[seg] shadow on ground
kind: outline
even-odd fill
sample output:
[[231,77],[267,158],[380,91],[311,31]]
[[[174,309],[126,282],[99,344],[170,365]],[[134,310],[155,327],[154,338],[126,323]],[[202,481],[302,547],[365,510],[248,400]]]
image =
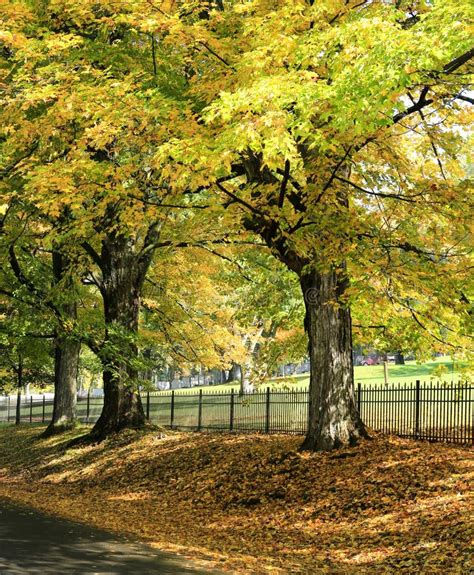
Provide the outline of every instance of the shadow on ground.
[[148,546],[119,539],[106,532],[41,514],[24,507],[16,507],[0,499],[0,574],[5,575],[28,575],[35,574],[54,575],[58,574],[103,575],[200,575],[218,573],[203,570],[193,566],[183,558],[170,554],[159,552]]

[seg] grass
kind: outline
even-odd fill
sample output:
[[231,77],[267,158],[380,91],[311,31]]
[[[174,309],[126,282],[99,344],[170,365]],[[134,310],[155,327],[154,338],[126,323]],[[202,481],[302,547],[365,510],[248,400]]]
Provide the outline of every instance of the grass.
[[[389,364],[389,383],[411,384],[418,380],[429,382],[432,378],[438,381],[439,377],[433,377],[433,372],[443,366],[446,370],[443,380],[456,382],[464,377],[461,369],[467,366],[466,362],[454,362],[445,355],[432,361],[420,364],[415,361],[409,361],[404,365],[397,365]],[[373,366],[355,366],[354,371],[355,383],[359,382],[365,385],[372,385],[384,383],[384,369],[382,364]],[[309,373],[286,377],[270,379],[267,384],[263,385],[264,389],[268,386],[273,389],[297,387],[303,389],[307,388],[309,384]],[[176,393],[195,393],[200,389],[209,392],[213,390],[224,393],[230,393],[231,390],[238,391],[239,387],[238,383],[207,386],[199,386],[176,390]]]
[[304,574],[367,575],[400,573],[404,575],[455,575],[469,572],[469,543],[472,536],[472,499],[469,484],[474,472],[470,450],[454,446],[431,444],[378,436],[356,447],[332,454],[298,453],[300,438],[277,436],[244,436],[166,433],[151,429],[138,433],[122,433],[99,445],[66,450],[67,442],[85,429],[47,439],[38,438],[42,427],[0,428],[0,495],[54,514],[100,527],[202,560],[234,574],[271,575]]
[[[228,430],[232,420],[233,430],[239,432],[259,431],[305,433],[307,421],[307,396],[305,392],[293,393],[304,388],[304,375],[289,381],[274,381],[269,406],[264,389],[260,388],[260,392],[241,398],[236,393],[232,401],[229,392],[229,386],[209,386],[204,388],[201,407],[197,388],[178,392],[173,401],[170,392],[151,394],[149,407],[145,395],[143,401],[153,423],[166,426],[172,423],[175,428],[187,429]],[[407,437],[415,436],[415,420],[418,434],[426,438],[440,437],[462,443],[470,436],[469,423],[471,419],[474,391],[472,387],[462,391],[450,386],[442,386],[428,390],[421,389],[419,397],[419,411],[415,413],[415,390],[404,386],[416,379],[423,379],[423,373],[431,373],[437,367],[447,363],[439,361],[421,365],[392,366],[393,370],[405,375],[405,381],[398,379],[400,385],[374,387],[374,383],[380,383],[377,374],[382,366],[368,366],[357,368],[367,375],[362,387],[361,400],[361,415],[366,423],[378,431],[396,432]],[[103,399],[90,398],[89,422],[94,422],[100,414]],[[33,404],[32,420],[39,423],[42,419],[42,403]],[[83,398],[78,404],[78,415],[82,422],[86,420],[87,401]],[[30,407],[27,403],[22,409],[22,421],[26,423],[30,420]],[[52,406],[50,401],[45,410],[45,422],[51,418]],[[5,403],[0,409],[0,420],[7,418]],[[10,407],[10,421],[14,420],[14,407]]]

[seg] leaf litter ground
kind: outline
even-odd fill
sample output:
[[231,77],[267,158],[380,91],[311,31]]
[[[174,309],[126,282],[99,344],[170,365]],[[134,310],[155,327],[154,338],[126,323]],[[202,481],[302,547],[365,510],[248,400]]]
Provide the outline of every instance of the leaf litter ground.
[[193,557],[238,574],[386,574],[471,574],[473,497],[470,485],[474,474],[472,450],[464,447],[411,441],[392,437],[377,436],[358,447],[331,454],[297,452],[301,437],[182,433],[154,430],[122,433],[98,445],[66,449],[66,444],[82,430],[59,437],[40,439],[41,427],[0,427],[0,495],[57,515],[106,529]]

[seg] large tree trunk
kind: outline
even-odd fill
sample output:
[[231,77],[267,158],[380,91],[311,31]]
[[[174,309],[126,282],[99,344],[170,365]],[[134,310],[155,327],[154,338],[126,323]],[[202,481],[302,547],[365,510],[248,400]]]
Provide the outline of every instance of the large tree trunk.
[[[63,328],[59,326],[55,342],[54,399],[52,419],[44,433],[44,437],[60,433],[73,428],[76,424],[77,382],[81,342],[66,333]],[[66,276],[70,271],[71,262],[68,257],[56,249],[53,253],[53,269],[54,283],[60,286],[61,290],[65,290],[70,301],[56,304],[60,311],[63,323],[67,322],[73,324],[77,321],[77,303],[71,300],[74,296],[74,283],[71,276]]]
[[77,390],[77,380],[81,343],[66,337],[57,337],[55,344],[55,389],[52,419],[44,433],[45,436],[61,433],[74,427],[77,421],[76,416]]
[[310,373],[309,408],[308,431],[301,449],[311,450],[329,450],[344,446],[354,445],[362,437],[366,435],[365,429],[357,411],[354,396],[351,319],[350,310],[343,298],[348,282],[344,269],[321,273],[316,271],[303,275],[300,280],[306,307],[305,326],[309,337]]
[[[244,221],[245,228],[260,235],[277,258],[291,270],[298,274],[306,306],[305,327],[309,338],[310,378],[308,431],[301,448],[311,450],[331,450],[342,446],[354,444],[367,433],[355,406],[352,354],[351,313],[344,296],[349,284],[344,264],[325,272],[316,270],[314,266],[317,250],[298,249],[298,242],[289,241],[290,234],[284,233],[279,221],[252,210]],[[249,154],[243,163],[248,182],[254,184],[273,183],[277,189],[279,180],[263,166],[259,156]],[[331,167],[331,175],[319,195],[318,201],[331,185],[337,172],[349,176],[350,168],[345,156],[337,159],[337,165]],[[291,193],[290,204],[300,215],[301,226],[309,214],[306,195]],[[290,163],[287,159],[278,193],[274,198],[275,205],[283,208],[290,174]],[[339,190],[334,197],[343,215],[350,208],[347,190]],[[308,166],[318,159],[302,146],[302,152],[307,155]],[[327,233],[324,222],[321,228],[312,228],[316,237],[320,232]],[[315,223],[312,215],[305,223]],[[321,172],[316,179],[324,179]],[[298,193],[300,188],[293,186]],[[257,189],[254,195],[258,197]]]
[[146,420],[138,389],[138,352],[137,343],[140,297],[145,271],[141,266],[133,248],[133,242],[127,238],[120,237],[104,241],[102,252],[102,285],[101,289],[104,303],[104,313],[106,328],[106,338],[101,357],[103,363],[104,403],[102,412],[91,433],[94,438],[100,440],[111,434],[126,428],[139,428],[145,425]]

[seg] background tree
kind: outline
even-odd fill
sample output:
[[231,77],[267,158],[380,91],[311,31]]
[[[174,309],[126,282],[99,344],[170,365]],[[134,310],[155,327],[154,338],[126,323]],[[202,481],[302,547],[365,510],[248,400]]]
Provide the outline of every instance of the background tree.
[[304,313],[295,278],[269,253],[265,245],[258,245],[244,249],[240,248],[235,255],[237,265],[229,267],[224,277],[229,286],[229,301],[235,310],[235,329],[242,339],[246,352],[237,377],[240,383],[240,394],[247,393],[276,373],[278,366],[290,360],[299,361],[307,354],[307,341],[302,330],[298,330]]
[[0,279],[0,292],[11,309],[15,309],[17,314],[24,315],[23,321],[27,324],[30,316],[35,318],[36,326],[33,330],[40,334],[42,327],[48,331],[54,348],[54,381],[55,395],[52,419],[46,431],[47,435],[60,432],[72,427],[76,421],[76,391],[77,367],[81,345],[77,333],[77,290],[75,289],[78,279],[68,265],[68,259],[60,252],[58,247],[52,248],[50,242],[50,227],[34,220],[28,206],[16,201],[15,189],[21,189],[21,183],[17,178],[6,176],[3,182],[2,195],[6,202],[0,228],[0,254],[3,264]]
[[42,317],[32,315],[28,305],[18,301],[13,302],[0,293],[0,392],[5,394],[15,392],[17,397],[15,422],[19,425],[21,417],[21,401],[22,393],[26,397],[30,384],[40,388],[52,384],[54,380],[53,336],[46,322],[41,321]]

